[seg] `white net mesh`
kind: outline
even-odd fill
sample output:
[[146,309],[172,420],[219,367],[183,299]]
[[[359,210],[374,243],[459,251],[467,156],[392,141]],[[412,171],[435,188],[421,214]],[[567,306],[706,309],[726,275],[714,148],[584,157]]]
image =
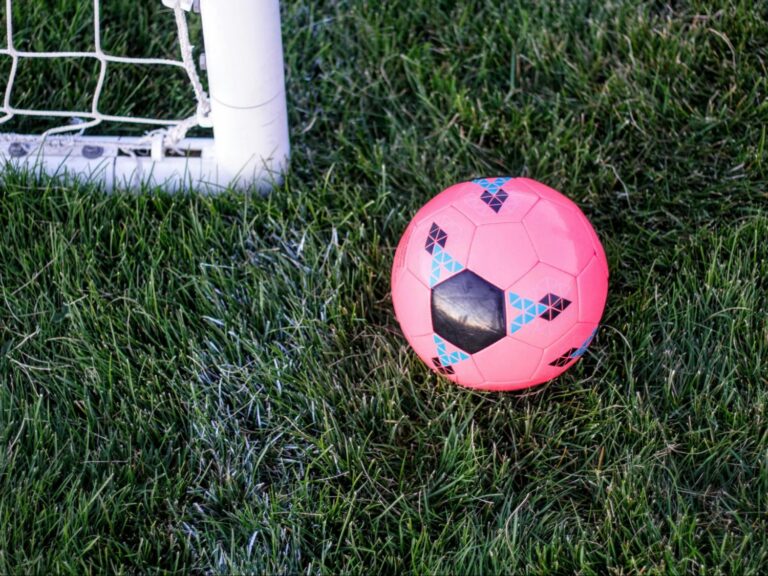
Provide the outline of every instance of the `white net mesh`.
[[[158,143],[165,149],[172,148],[182,140],[190,129],[199,126],[209,126],[210,102],[199,76],[194,61],[185,11],[191,8],[192,0],[163,0],[163,4],[173,10],[177,29],[180,59],[155,58],[122,56],[109,53],[102,46],[102,13],[101,0],[93,0],[93,51],[38,51],[17,49],[14,41],[13,0],[5,0],[6,46],[0,50],[0,56],[10,57],[11,63],[0,113],[0,129],[17,116],[60,118],[67,122],[47,129],[38,135],[0,134],[0,140],[17,143],[35,143],[44,139],[48,144],[59,139],[66,145],[86,130],[105,122],[116,122],[155,127],[142,138],[130,143],[122,144],[120,148],[145,148]],[[109,65],[125,64],[171,67],[185,71],[196,100],[196,113],[190,116],[176,119],[165,119],[128,115],[115,115],[101,112],[100,105]],[[98,74],[94,90],[91,95],[90,111],[79,111],[13,106],[13,93],[21,62],[25,59],[36,60],[53,58],[90,59],[98,65]],[[23,3],[29,0],[16,0]]]

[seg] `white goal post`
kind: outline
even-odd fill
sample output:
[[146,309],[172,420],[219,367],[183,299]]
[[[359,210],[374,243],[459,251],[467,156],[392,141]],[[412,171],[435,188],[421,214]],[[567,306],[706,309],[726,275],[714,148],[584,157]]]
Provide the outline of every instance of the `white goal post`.
[[[159,186],[169,190],[188,189],[215,192],[231,186],[242,189],[253,187],[264,189],[279,181],[289,158],[289,144],[279,0],[141,0],[147,2],[160,2],[174,12],[178,30],[180,59],[137,58],[108,53],[101,46],[100,12],[102,0],[93,0],[95,50],[90,52],[37,52],[16,50],[14,43],[14,27],[24,23],[13,22],[13,1],[25,3],[31,0],[0,0],[6,3],[6,46],[0,49],[0,54],[12,58],[0,112],[0,160],[5,167],[45,172],[56,177],[98,180],[108,189]],[[118,63],[177,67],[186,71],[197,101],[197,114],[177,120],[162,120],[149,117],[114,116],[101,112],[99,104],[109,65]],[[89,111],[52,110],[14,107],[13,89],[20,60],[41,58],[92,58],[98,63],[99,74]],[[3,124],[18,116],[62,119],[62,124],[38,134],[12,134],[4,131]],[[143,136],[97,136],[89,133],[105,122],[126,123],[154,128]],[[204,43],[199,72],[194,57],[187,26],[188,11],[200,12]],[[199,126],[213,128],[213,138],[186,138],[187,130]],[[207,73],[209,95],[204,90],[200,73]]]

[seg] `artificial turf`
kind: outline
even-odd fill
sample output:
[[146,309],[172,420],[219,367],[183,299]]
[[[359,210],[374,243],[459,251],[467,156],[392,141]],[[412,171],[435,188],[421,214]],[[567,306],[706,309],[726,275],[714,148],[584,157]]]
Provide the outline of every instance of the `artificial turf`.
[[[5,171],[0,185],[0,573],[102,572],[511,574],[759,574],[768,561],[768,86],[768,10],[759,1],[671,2],[352,0],[283,2],[284,34],[293,157],[290,174],[273,194],[168,195],[158,191],[106,194],[94,184],[57,182]],[[417,207],[449,184],[474,177],[501,174],[530,176],[563,191],[584,209],[604,242],[612,273],[603,328],[585,357],[562,378],[524,393],[471,393],[435,376],[408,348],[393,317],[388,272],[397,240]],[[163,8],[123,0],[111,3],[112,47],[130,52],[173,48],[173,26],[154,24]],[[88,34],[82,1],[16,2],[18,10],[33,8],[26,39],[57,46]],[[185,110],[185,91],[147,80],[140,87],[118,82],[113,100],[130,112]],[[36,96],[55,107],[88,102],[86,81],[56,89],[76,62],[31,74],[18,99]]]

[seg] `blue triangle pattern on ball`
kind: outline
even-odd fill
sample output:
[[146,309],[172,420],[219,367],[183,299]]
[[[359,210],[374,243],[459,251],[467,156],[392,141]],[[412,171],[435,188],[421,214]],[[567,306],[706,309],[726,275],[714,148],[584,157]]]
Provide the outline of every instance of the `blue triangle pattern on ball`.
[[448,353],[447,349],[447,345],[445,341],[437,335],[433,335],[433,339],[436,345],[437,355],[442,366],[451,366],[468,359],[469,355],[459,350]]
[[548,309],[547,305],[524,298],[517,294],[510,292],[509,295],[510,305],[522,312],[512,320],[510,331],[513,334],[519,330],[525,325],[531,322]]
[[485,189],[492,194],[496,194],[497,191],[507,182],[512,178],[508,177],[497,177],[495,178],[484,178],[476,179],[472,180],[472,182],[481,186]]
[[450,273],[458,272],[463,269],[463,265],[453,258],[441,245],[437,243],[433,245],[432,254],[430,282],[430,287],[434,287],[440,279],[441,275],[443,269]]
[[484,190],[481,196],[481,200],[489,206],[494,212],[498,213],[509,196],[501,187],[511,179],[508,177],[498,177],[496,178],[486,178],[476,179],[471,182],[483,186]]

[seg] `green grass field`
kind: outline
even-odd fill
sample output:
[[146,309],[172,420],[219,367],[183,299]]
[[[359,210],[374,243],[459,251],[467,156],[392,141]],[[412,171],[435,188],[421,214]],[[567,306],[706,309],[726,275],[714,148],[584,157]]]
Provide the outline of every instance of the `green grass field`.
[[[671,2],[354,0],[283,3],[293,157],[291,174],[273,195],[171,196],[161,193],[106,195],[92,184],[68,185],[5,172],[0,185],[0,574],[164,572],[323,574],[758,574],[768,563],[768,12],[761,1]],[[523,394],[484,394],[465,391],[433,375],[408,348],[393,317],[388,271],[399,236],[417,207],[452,182],[494,174],[528,175],[563,191],[581,205],[604,241],[612,273],[604,326],[584,359],[560,379]],[[134,54],[142,47],[173,55],[174,29],[169,19],[153,25],[154,3],[112,2],[110,45]],[[16,2],[29,11],[27,41],[53,47],[88,37],[89,14],[78,0]],[[149,77],[111,87],[120,110],[145,113],[188,110],[183,77],[177,90]],[[76,64],[52,62],[50,71],[31,71],[17,98],[60,105],[88,101],[87,83],[66,85]]]

